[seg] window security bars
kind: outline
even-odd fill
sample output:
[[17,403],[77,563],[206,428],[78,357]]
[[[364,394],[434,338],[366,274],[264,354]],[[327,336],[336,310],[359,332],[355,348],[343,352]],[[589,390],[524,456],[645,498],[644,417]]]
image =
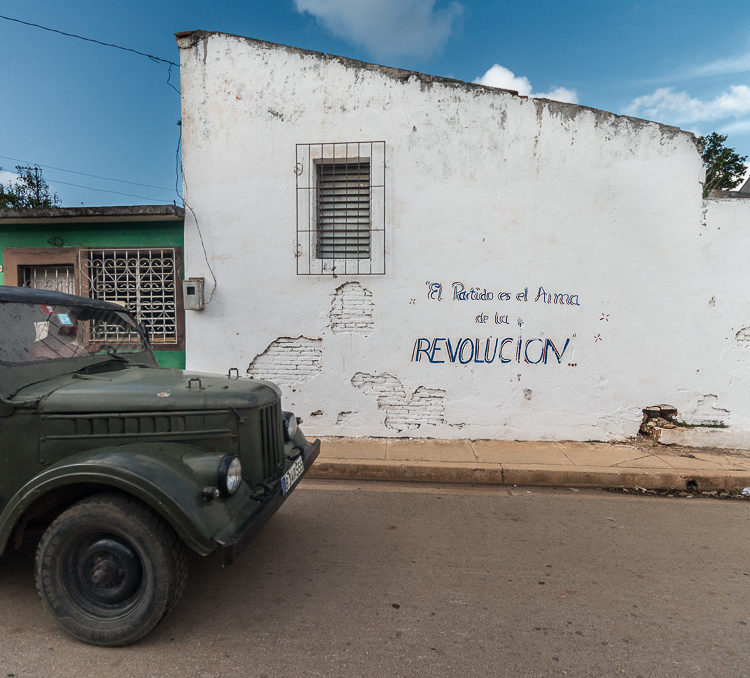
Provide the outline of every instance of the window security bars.
[[[81,250],[79,271],[81,295],[119,304],[134,312],[139,320],[146,323],[152,344],[178,344],[177,313],[176,256],[175,248],[128,249],[127,248]],[[135,337],[123,336],[121,328],[111,325],[100,324],[95,330],[91,340],[109,342],[132,341]]]
[[296,148],[296,181],[297,275],[381,275],[385,273],[385,142],[381,141],[298,144]]
[[74,266],[65,264],[59,265],[52,264],[50,265],[39,265],[25,266],[21,267],[20,275],[21,279],[21,286],[29,288],[55,291],[70,294],[77,294]]

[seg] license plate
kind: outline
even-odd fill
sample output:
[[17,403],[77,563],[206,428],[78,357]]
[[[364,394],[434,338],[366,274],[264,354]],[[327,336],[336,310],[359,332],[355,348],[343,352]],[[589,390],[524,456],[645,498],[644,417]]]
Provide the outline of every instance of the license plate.
[[304,474],[304,464],[301,456],[294,460],[294,462],[287,472],[284,475],[281,480],[282,492],[285,496],[289,492],[298,479]]

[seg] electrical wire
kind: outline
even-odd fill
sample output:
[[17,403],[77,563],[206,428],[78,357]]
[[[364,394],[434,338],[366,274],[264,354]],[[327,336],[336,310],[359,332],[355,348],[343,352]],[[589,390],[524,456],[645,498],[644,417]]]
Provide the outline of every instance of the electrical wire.
[[[180,95],[180,90],[171,83],[172,67],[179,67],[178,63],[134,49],[67,32],[0,14],[1,19],[59,34],[68,37],[79,39],[103,46],[115,48],[146,57],[152,61],[168,64],[168,70],[166,84]],[[99,179],[138,186],[167,190],[171,190],[170,188],[117,179],[55,167],[50,165],[40,165],[33,163],[39,166],[60,171],[72,173]],[[139,198],[156,202],[156,199],[134,194],[111,190],[100,189],[58,180],[52,183],[73,186],[90,190]],[[13,161],[31,163],[27,161],[5,156],[0,156]]]
[[180,195],[177,187],[178,185],[180,173],[182,174],[184,187],[187,191],[187,182],[185,178],[184,171],[180,172],[182,168],[180,151],[182,139],[182,125],[179,121],[180,130],[176,154],[176,178],[175,191],[185,207],[189,210],[193,217],[206,264],[213,280],[213,286],[206,302],[206,307],[210,304],[218,287],[218,283],[212,266],[209,259],[197,216],[191,205],[188,204],[183,195]]
[[182,172],[181,153],[180,155],[182,138],[182,122],[180,119],[177,124],[179,128],[179,133],[175,157],[175,173],[176,171],[175,185],[174,189],[181,201],[183,198],[179,188],[180,177]]
[[0,157],[9,160],[28,164],[63,172],[76,174],[83,176],[121,183],[170,191],[173,190],[169,187],[159,186],[135,182],[119,179],[101,176],[93,174],[76,171],[44,164],[2,155]]
[[181,93],[179,89],[173,85],[171,81],[172,69],[173,65],[177,65],[170,62],[166,83],[169,86],[176,92],[180,95],[181,95]]
[[165,199],[156,198],[144,196],[106,189],[98,189],[91,187],[63,181],[53,181],[52,184],[60,184],[82,188],[88,190],[131,197],[134,197],[160,203],[167,204],[170,202]]
[[207,307],[211,302],[218,286],[217,280],[209,259],[207,253],[204,241],[197,216],[191,206],[182,198],[183,205],[189,209],[195,221],[197,231],[204,256],[205,261],[213,280],[213,286],[209,296],[205,303]]
[[[81,188],[88,190],[121,195],[130,197],[134,197],[164,204],[168,204],[169,200],[144,196],[106,189],[99,189],[87,186],[60,180],[52,180],[53,186],[59,184]],[[17,173],[20,177],[20,173]]]
[[37,28],[65,36],[83,40],[104,46],[115,48],[137,54],[146,57],[155,62],[161,62],[169,64],[173,66],[179,66],[175,62],[133,49],[112,43],[105,42],[75,34],[66,32],[56,29],[51,28],[38,24],[21,20],[3,15],[0,15],[0,19],[6,20]]
[[162,202],[168,205],[168,201],[157,198],[153,198],[139,195],[132,194],[106,189],[99,189],[88,186],[57,180],[52,180],[52,185],[58,184],[67,185],[94,191],[121,195],[149,200],[155,202]]
[[[175,62],[130,48],[55,29],[38,24],[3,15],[0,15],[1,19],[21,24],[100,45],[114,48],[144,56],[154,62],[161,62],[169,65],[166,84],[180,95],[180,91],[171,83],[172,66],[180,67]],[[180,151],[182,138],[181,122],[177,148],[176,173],[175,191],[185,207],[187,207],[193,216],[206,263],[213,280],[213,287],[206,303],[208,305],[212,300],[217,287],[218,283],[208,256],[197,216],[194,210],[184,199],[178,189],[180,174],[182,173],[184,185],[187,186],[184,175],[181,171]],[[55,181],[54,183],[73,186],[95,191],[122,195],[155,201],[155,199],[133,194],[94,188],[63,181]],[[50,168],[96,178],[141,186],[166,189],[159,187],[103,177],[90,174],[46,166]],[[12,160],[6,156],[0,156]]]
[[[107,189],[101,189],[79,184],[56,179],[52,179],[51,182],[53,186],[59,184],[81,188],[88,190],[121,195],[130,197],[134,197],[160,203],[167,204],[170,202],[165,199],[149,197],[140,195],[127,193],[119,191]],[[20,176],[20,172],[15,172],[16,174]],[[96,175],[87,175],[91,177]],[[172,189],[163,189],[167,191]]]

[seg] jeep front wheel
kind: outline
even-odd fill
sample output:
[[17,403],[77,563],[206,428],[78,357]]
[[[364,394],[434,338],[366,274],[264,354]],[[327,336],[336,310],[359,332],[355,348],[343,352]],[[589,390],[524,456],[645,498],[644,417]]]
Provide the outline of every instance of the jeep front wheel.
[[135,642],[154,628],[180,597],[186,578],[186,558],[184,546],[169,525],[142,503],[125,495],[99,494],[83,500],[63,512],[49,527],[39,543],[36,558],[36,584],[43,602],[61,626],[79,640],[96,645],[121,646]]

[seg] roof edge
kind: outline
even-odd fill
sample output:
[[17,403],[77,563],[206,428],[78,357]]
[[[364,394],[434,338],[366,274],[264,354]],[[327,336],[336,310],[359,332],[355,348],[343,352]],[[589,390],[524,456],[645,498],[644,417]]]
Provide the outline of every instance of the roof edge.
[[266,49],[280,49],[298,54],[317,57],[332,61],[337,61],[348,67],[380,72],[402,81],[415,77],[426,83],[440,83],[457,85],[493,91],[501,91],[508,92],[522,98],[528,98],[514,90],[490,87],[443,76],[438,76],[415,71],[368,62],[339,55],[312,50],[220,31],[193,30],[176,33],[175,36],[179,49],[190,49],[203,40],[214,35],[239,39]]
[[179,220],[184,219],[184,208],[174,205],[161,205],[100,206],[92,207],[60,207],[17,209],[0,209],[0,223],[13,221],[27,223],[33,220],[48,220],[52,221],[65,220],[126,220],[141,221],[164,220]]
[[538,97],[531,97],[519,94],[516,90],[497,88],[461,80],[367,62],[338,55],[316,51],[230,33],[198,29],[174,33],[180,50],[191,49],[204,40],[214,35],[238,39],[252,44],[264,49],[278,49],[297,54],[311,56],[340,63],[346,67],[379,72],[394,79],[404,82],[415,76],[427,88],[435,83],[477,91],[498,92],[505,92],[523,99],[530,99],[536,103],[540,103],[583,111],[587,110],[599,114],[605,114],[617,119],[628,121],[637,125],[652,124],[670,134],[684,134],[691,138],[697,149],[698,145],[696,135],[681,128],[656,121],[611,112],[603,109]]

